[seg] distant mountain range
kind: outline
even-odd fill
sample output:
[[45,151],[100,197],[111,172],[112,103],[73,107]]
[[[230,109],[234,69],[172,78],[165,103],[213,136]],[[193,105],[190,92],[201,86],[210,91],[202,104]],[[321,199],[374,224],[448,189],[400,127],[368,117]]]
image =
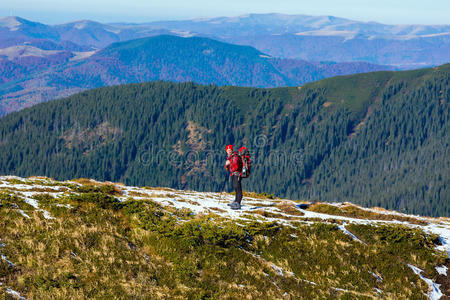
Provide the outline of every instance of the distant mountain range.
[[242,45],[250,45],[263,52],[275,57],[299,59],[313,61],[335,61],[339,62],[364,61],[384,65],[388,64],[404,68],[411,68],[442,64],[450,61],[450,25],[388,25],[372,22],[361,22],[329,16],[318,16],[271,14],[252,14],[243,16],[179,21],[161,21],[142,24],[117,23],[113,24],[103,24],[86,20],[52,26],[29,21],[16,17],[0,18],[0,48],[16,45],[22,45],[24,41],[34,45],[45,46],[47,50],[59,48],[70,50],[77,48],[102,48],[112,43],[162,34],[169,34],[181,36],[202,36]]
[[[180,30],[194,32],[201,32],[204,34],[227,37],[240,36],[275,35],[290,34],[316,36],[342,36],[349,39],[357,36],[363,38],[374,39],[374,38],[397,39],[413,38],[449,34],[450,30],[450,25],[389,25],[372,22],[363,22],[330,16],[287,15],[283,14],[271,13],[273,14],[251,14],[234,17],[228,17],[210,18],[179,21],[161,21],[146,23],[154,28],[163,28],[173,30]],[[123,24],[114,24],[112,25],[120,27]]]
[[295,86],[332,76],[382,70],[394,69],[388,66],[381,66],[363,62],[341,63],[316,63],[298,60],[273,58],[251,47],[234,45],[206,38],[195,37],[187,38],[168,35],[150,37],[112,44],[101,50],[80,52],[63,50],[43,50],[33,46],[15,46],[0,50],[0,55],[5,56],[0,61],[0,115],[44,101],[65,96],[87,89],[118,84],[160,80],[181,82],[192,81],[197,83],[208,84],[262,87]]
[[277,57],[301,59],[315,61],[365,61],[378,64],[393,65],[403,68],[414,68],[450,62],[450,25],[425,26],[421,25],[388,25],[372,22],[361,22],[329,16],[318,16],[271,14],[250,14],[232,18],[222,18],[200,19],[184,21],[166,21],[147,23],[152,28],[162,28],[174,31],[183,31],[187,34],[197,33],[215,37],[231,43],[250,45],[261,51]]
[[161,21],[142,24],[130,24],[126,23],[104,24],[87,20],[58,25],[47,25],[15,17],[0,18],[0,115],[44,101],[66,96],[86,89],[108,85],[155,80],[192,81],[203,84],[234,85],[261,87],[293,86],[333,76],[365,72],[439,65],[450,61],[450,25],[429,26],[417,25],[386,25],[372,22],[366,23],[328,16],[315,17],[299,15],[265,14],[252,14],[230,18],[197,19],[184,21]]

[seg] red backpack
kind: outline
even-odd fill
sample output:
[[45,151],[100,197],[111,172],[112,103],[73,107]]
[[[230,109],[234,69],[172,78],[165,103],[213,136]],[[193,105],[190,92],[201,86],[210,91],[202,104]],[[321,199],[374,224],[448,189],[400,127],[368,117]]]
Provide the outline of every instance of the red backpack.
[[251,168],[251,164],[250,153],[246,147],[244,146],[239,149],[239,154],[241,158],[243,166],[242,167],[241,177],[243,178],[247,178],[250,176]]

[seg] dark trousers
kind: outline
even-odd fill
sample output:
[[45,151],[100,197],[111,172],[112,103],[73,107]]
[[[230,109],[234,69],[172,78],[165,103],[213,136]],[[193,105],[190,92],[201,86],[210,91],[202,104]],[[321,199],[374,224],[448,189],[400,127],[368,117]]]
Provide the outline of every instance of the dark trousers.
[[232,175],[232,184],[235,191],[235,202],[239,203],[240,205],[242,198],[242,194],[241,179],[239,174],[237,175]]

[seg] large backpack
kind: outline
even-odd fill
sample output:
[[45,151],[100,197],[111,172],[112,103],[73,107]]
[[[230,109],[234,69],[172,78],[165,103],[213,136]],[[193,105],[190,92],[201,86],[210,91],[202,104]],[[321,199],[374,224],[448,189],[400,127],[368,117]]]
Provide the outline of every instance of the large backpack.
[[250,176],[251,168],[251,164],[250,153],[246,147],[244,146],[239,149],[239,154],[241,158],[243,166],[242,167],[241,177],[243,178],[247,178]]

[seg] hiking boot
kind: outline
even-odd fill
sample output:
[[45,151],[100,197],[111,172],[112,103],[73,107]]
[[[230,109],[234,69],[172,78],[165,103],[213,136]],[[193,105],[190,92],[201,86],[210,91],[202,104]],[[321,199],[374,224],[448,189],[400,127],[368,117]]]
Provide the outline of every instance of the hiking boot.
[[232,202],[230,205],[231,209],[236,210],[237,210],[241,209],[241,205],[240,204],[236,202]]
[[234,201],[230,203],[227,203],[228,206],[232,206],[235,205],[233,204],[237,202]]

